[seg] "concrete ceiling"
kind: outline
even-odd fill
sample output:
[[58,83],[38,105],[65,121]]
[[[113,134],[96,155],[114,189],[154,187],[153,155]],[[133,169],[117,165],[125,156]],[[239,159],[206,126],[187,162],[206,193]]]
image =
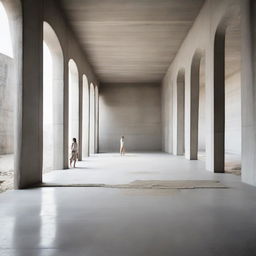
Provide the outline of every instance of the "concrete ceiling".
[[71,23],[96,73],[101,81],[110,83],[153,82],[157,82],[162,79],[180,46],[201,8],[204,0],[61,0],[62,4]]

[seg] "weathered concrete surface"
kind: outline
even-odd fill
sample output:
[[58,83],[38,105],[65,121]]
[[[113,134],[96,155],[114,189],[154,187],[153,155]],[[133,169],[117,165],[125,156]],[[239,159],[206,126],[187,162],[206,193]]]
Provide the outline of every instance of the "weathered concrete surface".
[[[69,90],[68,63],[70,59],[74,60],[77,66],[79,75],[79,80],[81,81],[83,75],[86,75],[89,85],[92,81],[94,84],[98,84],[98,80],[94,73],[94,72],[87,60],[87,56],[86,56],[77,39],[77,38],[64,14],[63,14],[62,10],[56,1],[45,0],[44,7],[44,20],[48,22],[53,28],[60,42],[63,51],[64,59],[64,150],[64,162],[63,164],[64,168],[68,168],[69,164],[68,163],[70,142],[68,138],[69,130],[68,132],[68,127],[69,99]],[[79,105],[80,113],[79,127],[82,128],[83,116],[83,110],[82,106],[83,102],[83,97],[80,97]],[[87,129],[83,129],[82,133],[88,131],[89,127]],[[80,131],[80,138],[84,138]]]
[[177,124],[173,126],[177,129],[174,129],[174,142],[173,153],[176,155],[183,155],[185,152],[185,70],[181,69],[178,74],[176,87],[175,89],[177,93],[177,99],[174,104],[174,112],[177,116],[176,120]]
[[190,28],[204,1],[202,0],[167,0],[149,0],[143,1],[131,0],[127,1],[111,0],[91,0],[87,1],[73,0],[62,0],[61,2],[86,52],[98,75],[103,82],[159,82],[162,78],[175,55],[179,47]]
[[241,156],[241,139],[242,131],[241,118],[241,73],[239,72],[233,75],[226,78],[225,85],[225,152],[236,154]]
[[20,118],[21,125],[19,133],[21,142],[20,149],[20,164],[17,171],[15,179],[15,184],[17,188],[24,188],[30,185],[42,182],[43,142],[43,71],[43,22],[43,1],[40,0],[36,2],[31,0],[25,0],[22,2],[23,18],[23,43],[22,51],[23,56],[22,69],[22,84],[21,119]]
[[[81,165],[82,169],[59,171],[59,177],[68,181],[75,179],[98,182],[125,182],[136,179],[198,179],[217,179],[231,188],[224,189],[189,190],[166,192],[155,190],[137,190],[93,188],[43,188],[30,190],[12,191],[0,195],[0,203],[1,207],[0,216],[1,221],[0,246],[0,253],[4,255],[41,255],[84,256],[85,252],[90,255],[105,256],[121,256],[125,251],[125,256],[144,255],[150,256],[163,255],[181,256],[194,255],[205,256],[228,255],[256,255],[255,234],[256,189],[240,182],[238,176],[223,174],[216,174],[205,171],[203,163],[199,161],[188,161],[181,157],[172,156],[167,154],[132,154],[125,157],[109,154],[103,154],[89,158]],[[32,231],[23,235],[28,230]]]
[[16,99],[14,94],[15,90],[15,82],[14,75],[15,77],[14,68],[14,60],[7,56],[0,53],[0,154],[9,154],[14,152],[14,119],[15,103],[15,99]]
[[93,83],[90,83],[90,89],[89,93],[90,97],[89,101],[90,107],[90,124],[89,133],[90,131],[89,138],[89,154],[94,154],[95,152],[95,117],[95,87]]
[[71,153],[71,146],[73,138],[77,138],[76,139],[79,144],[78,138],[79,140],[79,75],[76,63],[72,60],[69,61],[69,156]]
[[[197,141],[191,137],[195,132],[195,127],[193,127],[195,120],[191,120],[192,116],[196,116],[192,107],[194,103],[192,90],[192,71],[191,67],[193,58],[198,50],[204,53],[205,57],[205,85],[206,95],[205,99],[207,103],[205,111],[206,115],[205,129],[206,133],[206,165],[208,170],[215,171],[220,171],[217,165],[218,159],[216,154],[217,148],[214,152],[214,141],[218,136],[218,129],[214,129],[214,118],[216,114],[214,111],[214,40],[216,29],[222,27],[225,20],[224,18],[231,19],[231,16],[239,21],[239,9],[241,1],[237,0],[215,1],[207,0],[204,5],[194,23],[186,38],[183,42],[174,60],[168,70],[163,80],[162,89],[162,94],[163,144],[163,149],[168,152],[172,153],[174,144],[174,133],[177,116],[174,112],[173,105],[176,101],[177,95],[175,90],[177,77],[180,68],[184,68],[186,76],[185,81],[185,145],[185,155],[189,160],[195,153],[195,144]],[[239,54],[237,54],[237,47],[239,47],[239,28],[235,27],[232,34],[231,46],[231,50],[227,51],[227,58],[226,62],[228,67],[227,76],[237,71],[239,64]],[[215,106],[217,107],[219,101],[216,99]],[[219,96],[215,95],[218,100]],[[224,163],[223,165],[222,172],[224,169]],[[222,146],[224,147],[224,141]]]
[[243,83],[241,87],[241,91],[242,99],[241,97],[242,115],[242,180],[252,185],[256,185],[256,133],[255,135],[256,127],[256,96],[255,92],[256,80],[255,72],[256,68],[255,57],[255,48],[256,36],[255,32],[256,16],[256,2],[247,0],[242,2],[242,13],[241,17],[242,29],[241,28],[242,34],[241,33],[242,43],[242,49],[241,76]]
[[[241,74],[238,72],[226,78],[225,83],[225,152],[234,154],[241,155],[241,85],[240,78]],[[199,151],[205,151],[205,146],[206,132],[205,127],[206,115],[205,108],[207,103],[205,101],[205,84],[200,86],[199,109],[199,130],[198,134],[199,136],[198,141],[199,145],[198,147]]]
[[161,116],[160,93],[160,89],[158,84],[111,84],[107,85],[102,85],[100,91],[100,115],[99,148],[100,152],[118,152],[120,145],[120,139],[123,134],[125,137],[125,146],[128,152],[131,151],[148,151],[146,150],[154,151],[161,150]]
[[90,112],[90,108],[89,87],[88,80],[86,76],[87,75],[83,75],[82,82],[82,90],[81,92],[83,96],[82,97],[82,114],[81,112],[82,120],[82,130],[83,132],[81,134],[82,138],[80,137],[80,144],[79,142],[80,148],[80,158],[82,159],[89,156],[89,126],[90,122],[89,118]]

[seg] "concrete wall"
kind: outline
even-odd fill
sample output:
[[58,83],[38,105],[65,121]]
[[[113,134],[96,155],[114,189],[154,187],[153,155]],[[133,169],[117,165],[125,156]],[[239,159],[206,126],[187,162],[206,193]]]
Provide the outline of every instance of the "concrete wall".
[[76,36],[66,18],[61,7],[58,2],[49,0],[44,0],[44,20],[49,23],[54,30],[58,38],[62,48],[64,57],[64,167],[68,168],[69,149],[71,142],[68,138],[69,131],[68,130],[68,118],[69,102],[68,98],[69,94],[68,83],[69,80],[68,75],[68,63],[70,59],[73,59],[77,66],[79,79],[79,93],[81,96],[79,102],[79,136],[78,140],[79,146],[79,152],[81,152],[83,148],[83,142],[88,144],[90,141],[83,141],[83,133],[89,132],[89,128],[82,130],[83,116],[83,109],[82,105],[83,97],[83,75],[87,75],[86,76],[88,80],[88,84],[93,83],[95,86],[99,84],[93,70],[87,60],[87,57],[84,52]]
[[206,129],[205,126],[206,116],[205,109],[206,105],[205,98],[205,84],[201,84],[200,86],[199,97],[199,108],[198,133],[198,150],[201,151],[205,151]]
[[99,118],[99,148],[100,152],[119,152],[120,138],[123,134],[125,137],[125,144],[127,151],[157,151],[161,150],[161,115],[160,92],[160,86],[157,84],[109,84],[100,86]]
[[[63,118],[64,122],[63,147],[63,154],[64,158],[62,167],[68,168],[68,150],[70,143],[68,140],[68,115],[69,103],[68,99],[69,93],[68,83],[69,79],[68,68],[68,63],[70,59],[74,59],[78,67],[79,81],[82,81],[82,75],[86,74],[88,81],[98,85],[98,81],[91,67],[87,62],[87,58],[74,33],[66,19],[61,7],[58,1],[46,0],[40,0],[36,1],[30,0],[2,0],[7,12],[11,28],[11,32],[14,54],[15,84],[14,93],[17,97],[15,101],[15,116],[14,120],[15,124],[15,148],[14,152],[15,156],[15,188],[25,188],[42,182],[43,144],[43,38],[43,21],[46,21],[52,27],[60,42],[64,57],[63,66],[63,71],[64,91],[62,92],[64,96],[64,105]],[[79,87],[80,95],[82,95],[82,83],[79,83]],[[79,118],[81,124],[82,122],[82,111],[79,111]],[[82,96],[78,104],[82,106]],[[83,137],[81,128],[79,139]]]
[[13,153],[14,149],[14,111],[15,107],[14,106],[15,96],[14,67],[14,60],[7,56],[0,53],[0,154],[6,154]]
[[[235,154],[241,155],[241,76],[240,71],[226,78],[225,83],[225,152]],[[205,84],[200,85],[199,106],[199,146],[198,144],[199,151],[205,151],[205,147],[206,131],[205,126],[206,116],[205,109],[206,105],[205,98]]]
[[193,89],[191,86],[193,75],[191,71],[193,60],[201,56],[205,58],[205,100],[207,103],[205,106],[205,125],[204,129],[206,134],[205,138],[206,156],[206,168],[211,171],[214,171],[216,167],[216,157],[214,149],[215,140],[218,136],[218,132],[215,130],[214,121],[214,108],[215,106],[214,97],[214,40],[216,31],[221,27],[230,16],[239,15],[235,12],[239,9],[241,1],[237,0],[207,0],[204,5],[176,55],[162,81],[162,114],[163,150],[173,154],[173,148],[177,143],[177,138],[174,136],[177,123],[177,114],[175,110],[177,96],[176,85],[178,72],[182,67],[185,71],[185,157],[190,160],[193,153],[191,144],[193,131],[193,124],[196,122],[191,117],[194,102],[192,97],[193,93]]
[[227,78],[225,82],[225,108],[226,115],[225,120],[225,148],[226,152],[241,155],[241,76],[240,72],[239,72]]

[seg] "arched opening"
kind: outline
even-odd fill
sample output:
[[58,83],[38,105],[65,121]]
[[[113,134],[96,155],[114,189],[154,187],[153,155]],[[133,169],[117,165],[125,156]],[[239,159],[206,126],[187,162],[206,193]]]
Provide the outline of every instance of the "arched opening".
[[200,106],[199,108],[200,102],[200,85],[201,81],[200,76],[201,64],[203,55],[203,51],[201,50],[196,50],[196,51],[193,57],[191,67],[191,93],[190,98],[191,96],[190,109],[191,107],[190,114],[190,154],[189,158],[192,160],[196,160],[198,159],[199,139],[199,112]]
[[0,32],[1,36],[0,45],[0,174],[1,176],[0,191],[2,191],[13,188],[14,166],[15,140],[15,131],[16,109],[16,105],[15,105],[17,93],[17,73],[15,69],[15,62],[17,62],[17,55],[14,59],[13,48],[13,44],[11,36],[11,28],[9,23],[9,19],[4,4],[0,0]]
[[48,23],[44,22],[43,26],[44,32],[43,61],[43,171],[46,172],[56,169],[62,169],[64,160],[63,155],[63,143],[64,121],[63,115],[64,111],[64,77],[63,79],[64,59],[60,43],[53,29]]
[[94,154],[95,152],[95,92],[93,83],[91,83],[90,86],[90,136],[89,140],[90,142],[89,152],[90,154]]
[[78,69],[76,64],[72,58],[69,62],[69,130],[69,154],[70,156],[71,152],[70,146],[72,142],[72,138],[76,138],[78,141],[79,133],[79,78]]
[[176,145],[174,154],[179,155],[184,155],[185,151],[185,70],[181,69],[178,73],[176,82],[177,98],[176,106],[177,110],[177,123],[175,131],[176,131]]
[[0,25],[1,23],[0,31],[1,35],[0,46],[0,53],[11,58],[13,58],[13,49],[12,45],[11,34],[8,16],[6,11],[1,1],[0,2]]
[[241,167],[241,95],[240,54],[240,40],[241,35],[240,28],[240,7],[235,5],[230,8],[229,12],[221,21],[216,31],[214,45],[214,172],[232,172],[239,174]]
[[89,155],[89,113],[89,89],[88,80],[86,76],[87,75],[83,75],[83,112],[83,116],[82,121],[83,119],[82,129],[83,133],[82,131],[82,158],[88,157]]

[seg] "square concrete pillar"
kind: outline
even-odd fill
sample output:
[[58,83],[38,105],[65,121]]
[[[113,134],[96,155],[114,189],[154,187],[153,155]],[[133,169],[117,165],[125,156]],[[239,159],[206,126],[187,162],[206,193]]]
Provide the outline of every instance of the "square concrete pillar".
[[17,160],[16,158],[15,188],[25,188],[42,182],[42,166],[43,144],[43,62],[43,0],[22,0],[23,20],[23,50],[22,73],[22,90],[18,90],[22,95],[19,96],[18,111],[19,115],[18,124],[18,134],[17,138],[18,142],[18,147],[16,150]]
[[64,161],[63,166],[64,164],[64,169],[68,169],[69,167],[69,68],[68,61],[69,61],[64,55],[64,136],[63,140],[64,148]]
[[256,53],[256,33],[255,29],[256,25],[256,2],[252,0],[245,0],[241,2],[241,59],[242,57],[241,65],[241,96],[242,118],[242,181],[252,185],[256,185]]

